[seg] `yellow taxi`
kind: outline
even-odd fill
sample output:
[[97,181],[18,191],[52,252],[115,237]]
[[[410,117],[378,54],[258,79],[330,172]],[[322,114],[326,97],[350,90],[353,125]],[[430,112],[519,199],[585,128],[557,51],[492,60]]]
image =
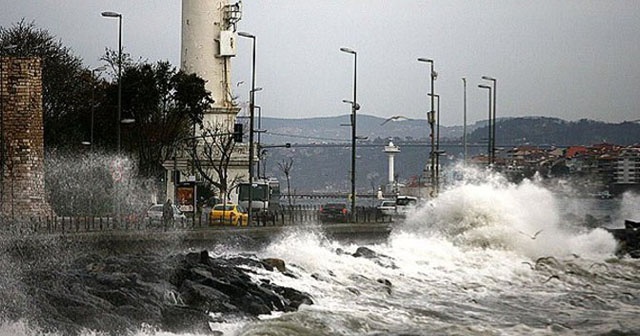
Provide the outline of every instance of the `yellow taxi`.
[[216,204],[212,209],[209,214],[209,221],[210,225],[223,224],[227,224],[237,226],[244,226],[248,225],[248,215],[242,206],[232,203],[225,204]]

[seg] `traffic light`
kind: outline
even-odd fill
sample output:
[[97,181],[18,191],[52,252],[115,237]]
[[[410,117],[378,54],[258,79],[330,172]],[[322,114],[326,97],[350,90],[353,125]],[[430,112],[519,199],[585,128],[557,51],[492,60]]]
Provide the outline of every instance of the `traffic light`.
[[235,126],[234,127],[233,138],[235,142],[241,143],[243,140],[243,124],[237,123],[233,125]]

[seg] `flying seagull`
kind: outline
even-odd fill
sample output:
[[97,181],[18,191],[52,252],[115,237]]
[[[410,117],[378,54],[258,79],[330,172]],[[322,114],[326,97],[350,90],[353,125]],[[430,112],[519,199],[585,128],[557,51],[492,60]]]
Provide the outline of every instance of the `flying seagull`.
[[381,124],[381,126],[385,124],[390,121],[395,121],[399,119],[401,119],[410,120],[410,119],[404,116],[400,115],[395,115],[388,118],[384,121]]
[[557,279],[560,280],[559,276],[554,274],[553,274],[544,281],[541,283],[545,284],[551,280],[553,279]]
[[532,235],[531,236],[521,231],[517,231],[520,233],[532,239],[533,240],[535,240],[537,237],[543,230],[540,230],[538,231]]

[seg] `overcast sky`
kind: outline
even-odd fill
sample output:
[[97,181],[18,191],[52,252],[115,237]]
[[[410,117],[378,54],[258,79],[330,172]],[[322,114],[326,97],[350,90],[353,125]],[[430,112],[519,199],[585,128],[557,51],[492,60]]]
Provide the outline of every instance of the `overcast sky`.
[[[243,2],[243,17],[237,29],[257,35],[257,86],[264,89],[255,96],[264,116],[290,118],[332,116],[350,113],[350,107],[340,101],[352,98],[353,56],[339,51],[340,46],[358,51],[358,101],[362,107],[359,113],[385,117],[396,115],[425,119],[428,110],[429,64],[417,62],[418,57],[433,58],[438,77],[434,87],[441,98],[441,122],[445,125],[463,125],[463,77],[467,78],[468,122],[487,119],[488,92],[477,87],[484,74],[498,79],[497,116],[550,116],[568,120],[591,119],[612,122],[640,119],[640,6],[637,0],[595,1],[577,0],[493,1],[442,0],[438,1],[399,0],[333,0],[311,1],[279,0],[248,0]],[[101,18],[100,12],[106,10],[123,13],[123,47],[136,58],[141,57],[151,61],[168,60],[177,66],[180,58],[181,0],[0,0],[0,26],[7,27],[23,18],[49,31],[82,58],[88,67],[100,65],[98,59],[106,47],[117,49],[117,20]],[[233,63],[234,82],[250,82],[250,40],[243,39]],[[245,101],[249,86],[239,86],[236,93]]]

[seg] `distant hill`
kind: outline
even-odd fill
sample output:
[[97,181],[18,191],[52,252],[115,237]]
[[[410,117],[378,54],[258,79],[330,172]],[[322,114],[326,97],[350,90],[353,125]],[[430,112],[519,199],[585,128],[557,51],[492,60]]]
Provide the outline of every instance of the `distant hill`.
[[[294,145],[290,148],[269,148],[261,163],[261,172],[266,170],[266,175],[276,177],[282,182],[286,181],[284,175],[278,168],[277,164],[290,159],[294,160],[291,178],[292,188],[300,192],[321,191],[346,191],[350,190],[349,177],[351,150],[350,146],[351,128],[339,125],[349,123],[349,115],[337,117],[294,119],[263,118],[261,128],[269,131],[261,135],[263,145],[276,145],[288,142]],[[430,145],[428,139],[429,130],[426,120],[405,120],[383,123],[384,119],[360,114],[357,121],[358,135],[368,137],[368,141],[359,141],[357,150],[356,183],[359,192],[372,192],[387,180],[387,158],[383,151],[389,137],[396,143],[402,151],[396,156],[396,172],[401,182],[419,178],[429,161]],[[640,144],[640,124],[629,122],[614,124],[585,120],[570,122],[555,118],[539,117],[504,118],[497,121],[496,146],[501,147],[523,145],[553,145],[559,147],[574,145],[590,145],[605,142],[622,145]],[[445,166],[462,158],[463,148],[461,144],[462,126],[440,128],[441,149],[445,150],[441,163]],[[486,120],[468,126],[468,152],[470,156],[486,152],[486,142],[488,131]]]
[[[543,145],[549,144],[558,146],[585,145],[606,142],[624,145],[640,143],[640,123],[628,122],[613,124],[584,119],[572,122],[556,118],[540,117],[523,117],[519,118],[502,118],[497,121],[496,136],[496,144],[520,144]],[[292,143],[306,144],[313,143],[341,143],[350,142],[351,134],[349,115],[332,117],[296,119],[262,118],[261,128],[268,131],[260,136],[264,144]],[[404,141],[412,141],[427,142],[430,130],[427,121],[419,119],[391,121],[384,123],[385,119],[367,115],[358,115],[357,124],[358,137],[367,137],[369,141],[379,142],[389,138],[398,138]],[[467,126],[468,138],[469,143],[485,143],[488,135],[487,121],[483,120]],[[462,141],[463,126],[440,126],[440,142],[455,141]]]
[[[325,143],[349,142],[351,138],[350,114],[341,116],[331,117],[296,119],[262,118],[261,128],[268,131],[261,137],[264,143]],[[398,137],[408,141],[427,141],[429,134],[429,126],[426,120],[407,120],[389,121],[385,123],[385,119],[367,115],[357,115],[357,132],[359,137],[366,137],[370,140]],[[462,137],[463,126],[455,126],[451,127],[441,126],[440,131],[440,139],[457,139]],[[473,125],[468,125],[468,133],[481,126],[487,122],[479,122]]]
[[[640,123],[633,122],[607,123],[584,119],[575,122],[571,122],[556,118],[540,117],[525,117],[517,118],[503,119],[496,123],[496,144],[509,144],[554,145],[558,147],[564,147],[574,145],[590,145],[604,142],[621,145],[630,145],[640,143]],[[477,142],[487,138],[488,129],[484,127],[473,131],[468,138],[470,142]]]

